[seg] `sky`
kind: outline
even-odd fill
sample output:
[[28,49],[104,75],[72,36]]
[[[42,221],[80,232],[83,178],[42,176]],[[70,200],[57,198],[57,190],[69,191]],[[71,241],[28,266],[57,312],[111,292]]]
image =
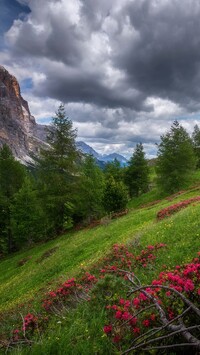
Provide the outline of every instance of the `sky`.
[[127,157],[131,156],[137,143],[143,143],[147,158],[156,157],[156,145],[160,140],[160,136],[167,132],[174,120],[178,120],[191,135],[195,124],[200,124],[200,0],[44,0],[0,0],[0,63],[16,77],[20,83],[22,96],[28,101],[31,112],[35,117],[37,122],[45,124],[49,123],[60,103],[64,103],[67,115],[72,121],[78,133],[78,140],[82,140],[102,154],[117,152]]

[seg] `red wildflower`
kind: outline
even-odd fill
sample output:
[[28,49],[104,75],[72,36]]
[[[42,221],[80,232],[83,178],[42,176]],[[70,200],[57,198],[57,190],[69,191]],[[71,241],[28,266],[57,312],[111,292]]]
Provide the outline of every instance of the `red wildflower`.
[[151,322],[147,319],[146,319],[142,322],[145,327],[149,327],[150,323]]
[[122,317],[122,311],[118,310],[115,315],[116,320],[117,319],[121,319]]
[[109,325],[105,325],[103,329],[103,331],[107,334],[111,333],[112,331],[112,326],[110,323]]
[[136,327],[135,328],[134,326],[133,331],[135,334],[139,334],[140,332],[140,328]]
[[140,299],[136,297],[135,299],[134,297],[133,303],[136,308],[138,307],[140,303]]
[[119,335],[117,335],[113,338],[113,342],[116,343],[120,342],[121,338]]

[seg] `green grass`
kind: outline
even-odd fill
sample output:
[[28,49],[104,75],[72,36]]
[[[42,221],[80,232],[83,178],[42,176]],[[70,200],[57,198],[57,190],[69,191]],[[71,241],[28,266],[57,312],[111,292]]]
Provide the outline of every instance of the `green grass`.
[[[200,191],[196,190],[187,192],[183,195],[178,196],[172,201],[162,200],[159,204],[138,210],[133,209],[127,215],[116,220],[112,220],[108,225],[103,225],[89,230],[85,229],[75,233],[69,233],[61,237],[23,252],[11,256],[0,262],[0,297],[1,301],[0,308],[0,312],[10,310],[22,303],[34,300],[37,305],[37,298],[47,290],[53,287],[56,283],[58,279],[65,279],[71,276],[77,275],[82,267],[88,267],[94,263],[105,254],[114,243],[121,243],[126,242],[134,238],[135,236],[143,234],[156,220],[156,214],[160,209],[182,200],[198,195]],[[43,254],[53,248],[57,248],[53,254],[39,263],[37,261]],[[18,266],[19,261],[30,256],[30,259],[22,266]],[[143,205],[146,195],[151,195],[151,192],[138,199]],[[149,242],[151,243],[151,236]]]
[[[82,267],[88,267],[95,262],[106,253],[113,244],[117,242],[125,242],[133,237],[133,235],[144,229],[147,225],[151,224],[155,217],[155,210],[151,210],[131,211],[128,215],[117,220],[113,220],[107,226],[100,226],[90,230],[84,230],[77,233],[69,233],[57,239],[31,249],[25,252],[17,254],[6,259],[0,263],[0,299],[1,297],[0,311],[5,311],[11,309],[21,303],[29,301],[33,298],[37,297],[38,292],[42,288],[46,289],[53,286],[48,286],[49,281],[56,282],[58,278],[66,278],[77,274]],[[59,248],[51,256],[45,259],[41,263],[37,263],[37,259],[45,252],[54,247]],[[18,266],[18,262],[27,257],[32,257],[22,266]]]
[[[109,296],[105,301],[103,305],[100,295],[95,304],[85,303],[80,304],[77,308],[62,316],[53,318],[44,336],[32,347],[31,351],[26,348],[16,350],[16,354],[61,354],[69,354],[73,355],[84,354],[118,354],[117,350],[109,341],[103,332],[103,325],[107,323],[105,305],[110,303]],[[191,206],[171,217],[158,223],[154,223],[149,226],[140,237],[141,244],[140,249],[145,246],[159,242],[167,244],[167,250],[164,249],[160,251],[156,260],[154,267],[146,270],[142,269],[137,269],[137,275],[144,284],[148,284],[162,269],[163,264],[167,265],[168,269],[182,263],[190,262],[199,249],[200,205]],[[120,289],[116,288],[117,297],[123,291]]]
[[[0,262],[0,313],[8,315],[5,328],[12,327],[10,315],[15,321],[15,314],[19,318],[19,312],[24,313],[29,303],[31,308],[39,311],[42,298],[47,290],[53,289],[57,283],[79,274],[81,270],[88,269],[110,250],[111,246],[115,243],[133,243],[136,237],[141,245],[138,248],[157,243],[166,243],[168,247],[167,251],[161,251],[153,269],[146,272],[138,270],[138,275],[142,282],[149,283],[161,269],[163,264],[173,267],[179,263],[190,261],[199,249],[200,243],[200,204],[190,206],[171,217],[160,222],[156,222],[156,214],[160,209],[180,201],[200,194],[200,189],[191,189],[175,197],[170,201],[164,198],[156,205],[139,209],[140,206],[155,200],[159,199],[157,191],[153,190],[129,203],[130,212],[125,216],[101,226],[91,229],[87,229],[77,232],[70,232],[54,240],[8,257]],[[29,353],[34,354],[117,354],[113,346],[104,335],[102,328],[106,321],[105,311],[100,301],[95,307],[88,303],[83,303],[69,313],[52,319],[46,333],[32,349],[22,348],[16,349],[17,354]],[[53,254],[39,262],[38,261],[44,253],[52,249],[56,248]],[[17,266],[20,260],[29,258],[23,266]],[[25,303],[25,308],[19,306]]]

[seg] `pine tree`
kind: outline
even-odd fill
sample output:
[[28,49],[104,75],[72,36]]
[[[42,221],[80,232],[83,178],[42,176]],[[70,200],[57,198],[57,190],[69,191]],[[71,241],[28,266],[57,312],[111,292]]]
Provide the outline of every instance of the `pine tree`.
[[142,143],[138,143],[140,144],[137,144],[133,154],[128,164],[128,166],[125,175],[125,181],[127,185],[129,188],[130,197],[137,196],[140,194],[148,191],[149,183],[149,169],[147,160],[145,158],[145,154],[144,152]]
[[119,181],[115,181],[113,177],[111,175],[106,182],[103,200],[104,207],[107,212],[119,212],[125,209],[127,205],[128,201],[128,194],[127,189],[123,182]]
[[75,204],[76,208],[75,212],[76,216],[82,219],[89,219],[89,220],[97,218],[101,216],[103,211],[103,207],[102,202],[105,182],[104,181],[104,175],[101,169],[97,165],[93,157],[91,156],[84,156],[80,177],[80,182],[77,187],[76,202]]
[[41,194],[43,197],[45,207],[49,217],[49,226],[52,232],[62,230],[64,222],[66,219],[66,204],[73,201],[73,196],[76,190],[76,182],[79,178],[79,174],[77,169],[80,158],[80,153],[77,149],[75,144],[76,132],[73,128],[72,122],[66,115],[64,106],[61,104],[52,120],[52,123],[47,132],[47,141],[49,145],[49,149],[42,149],[38,165],[41,187]]
[[13,237],[15,241],[16,246],[19,248],[25,244],[31,244],[40,240],[44,237],[45,233],[45,216],[41,207],[41,205],[37,195],[37,193],[31,180],[27,177],[24,182],[21,188],[14,196],[13,201],[11,207],[11,226]]
[[193,133],[192,135],[194,150],[197,160],[197,168],[200,168],[200,130],[197,124],[196,126],[195,124]]
[[11,252],[15,246],[11,229],[10,209],[14,194],[20,189],[22,185],[26,175],[25,169],[19,161],[16,161],[10,149],[7,145],[3,145],[2,149],[0,151],[0,250],[5,251]]
[[123,181],[124,168],[122,168],[119,161],[115,158],[114,161],[110,162],[107,163],[105,167],[104,172],[106,176],[107,179],[112,176],[115,180],[116,181]]
[[188,180],[191,174],[195,167],[196,161],[193,148],[192,141],[185,129],[176,121],[175,121],[168,132],[165,135],[161,136],[161,142],[158,146],[158,155],[157,166],[158,184],[163,191],[170,193],[180,190]]

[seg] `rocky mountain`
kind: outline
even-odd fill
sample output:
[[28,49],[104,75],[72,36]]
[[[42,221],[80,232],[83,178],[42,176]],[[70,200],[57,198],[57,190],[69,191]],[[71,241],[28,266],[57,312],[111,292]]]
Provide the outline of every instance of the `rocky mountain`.
[[77,141],[77,147],[79,150],[85,154],[87,154],[91,155],[95,158],[98,159],[100,158],[100,154],[96,152],[93,148],[84,142],[82,141]]
[[127,163],[127,159],[121,155],[117,153],[114,153],[106,155],[102,155],[98,153],[91,147],[84,142],[82,141],[78,141],[77,144],[77,146],[83,153],[92,155],[93,157],[99,161],[104,163],[103,165],[105,165],[105,163],[115,161],[113,160],[117,159],[120,163],[122,165],[126,165]]
[[[32,161],[31,156],[37,154],[41,146],[46,145],[45,140],[46,135],[45,130],[45,126],[37,124],[34,117],[31,115],[27,101],[25,101],[21,95],[20,88],[17,79],[12,75],[2,66],[0,66],[0,147],[6,143],[11,149],[15,157],[25,164],[30,164]],[[127,162],[126,158],[116,153],[105,155],[101,155],[95,151],[92,147],[81,141],[77,143],[77,147],[84,153],[93,155],[101,167],[105,166],[105,163],[117,159],[124,166]]]
[[34,117],[31,115],[27,101],[25,101],[21,95],[19,85],[17,79],[13,76],[2,66],[0,66],[0,146],[6,143],[11,149],[15,157],[25,163],[31,162],[30,156],[33,154],[37,154],[40,146],[45,144],[44,140],[45,134],[45,126],[37,124]]

